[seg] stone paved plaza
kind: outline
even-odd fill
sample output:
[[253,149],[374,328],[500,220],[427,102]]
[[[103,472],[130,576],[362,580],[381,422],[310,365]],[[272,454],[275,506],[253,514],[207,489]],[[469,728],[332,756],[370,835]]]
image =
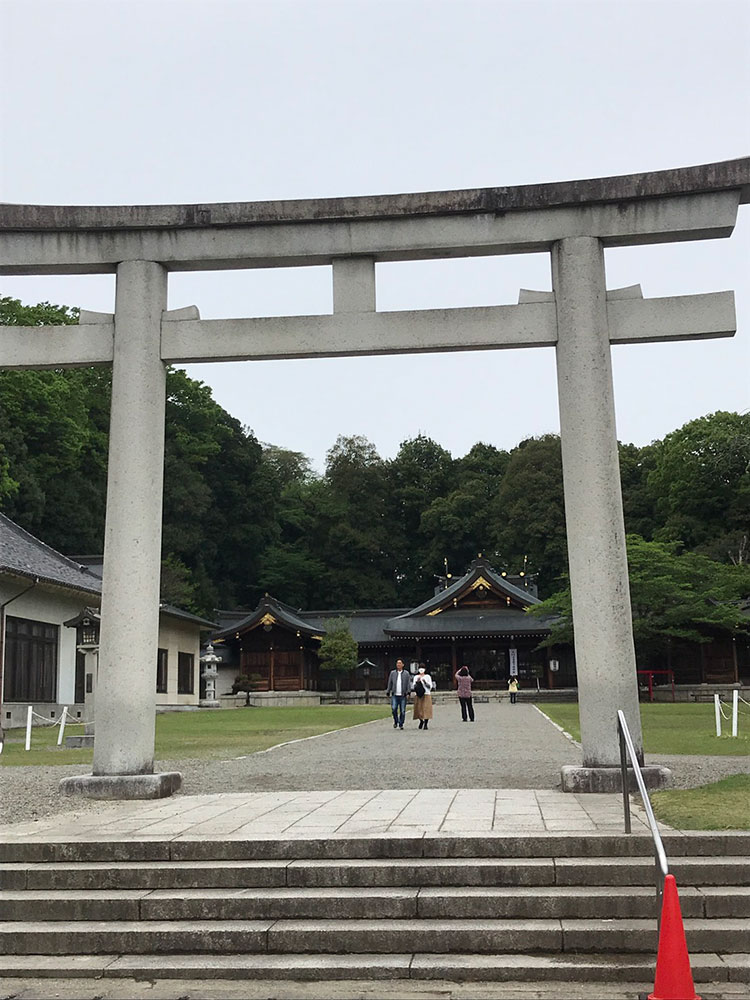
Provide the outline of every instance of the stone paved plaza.
[[[37,822],[13,824],[0,828],[1,841],[22,839],[71,840],[110,837],[120,839],[266,839],[278,837],[335,837],[460,834],[620,833],[623,828],[622,800],[616,795],[572,795],[556,791],[492,789],[373,790],[245,793],[180,796],[154,802],[103,803],[98,808],[81,814],[71,813]],[[636,806],[633,832],[647,832],[642,813]]]
[[[185,792],[164,800],[114,803],[71,800],[65,813],[0,826],[2,840],[33,837],[72,839],[108,836],[122,838],[247,838],[416,834],[515,834],[620,832],[623,828],[622,800],[618,795],[574,795],[558,791],[560,766],[580,761],[580,748],[531,705],[477,704],[477,724],[462,724],[457,703],[439,704],[429,731],[420,731],[408,717],[404,732],[394,730],[389,718],[225,761],[189,763],[185,770]],[[32,768],[6,768],[2,777],[20,783]],[[52,795],[57,779],[72,768],[44,768]],[[644,831],[642,813],[635,808],[634,831]]]

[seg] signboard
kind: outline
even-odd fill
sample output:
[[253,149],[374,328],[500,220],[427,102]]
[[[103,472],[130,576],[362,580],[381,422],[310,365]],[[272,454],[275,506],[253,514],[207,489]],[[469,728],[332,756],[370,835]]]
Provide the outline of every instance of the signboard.
[[559,661],[556,659],[551,659],[549,662],[549,668],[551,672],[555,672],[559,671]]
[[509,670],[510,676],[518,676],[518,653],[517,648],[509,648]]

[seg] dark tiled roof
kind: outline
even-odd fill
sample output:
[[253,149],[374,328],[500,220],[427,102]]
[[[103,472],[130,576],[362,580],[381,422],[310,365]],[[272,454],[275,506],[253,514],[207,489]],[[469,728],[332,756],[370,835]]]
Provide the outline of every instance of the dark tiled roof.
[[481,557],[473,561],[467,573],[452,584],[447,589],[440,591],[421,605],[405,613],[402,618],[426,616],[432,611],[444,605],[465,592],[473,582],[483,577],[502,594],[521,602],[526,606],[542,603],[528,591],[519,588],[510,583],[500,574],[493,569],[486,560]]
[[386,625],[386,632],[393,637],[406,636],[496,635],[526,633],[542,635],[549,632],[551,619],[532,616],[517,608],[480,610],[479,609],[460,609],[448,610],[432,617],[428,615],[418,618],[404,616],[392,619]]
[[[30,579],[39,578],[40,582],[56,585],[100,597],[102,585],[101,577],[84,565],[58,552],[35,537],[0,512],[0,571]],[[168,604],[160,604],[160,613],[208,628],[215,628],[215,623]],[[101,565],[101,557],[83,557],[81,558]]]
[[5,572],[31,580],[38,578],[41,582],[64,587],[86,593],[99,595],[101,591],[101,580],[85,567],[58,552],[36,538],[0,512],[0,572]]
[[345,617],[348,621],[351,633],[355,640],[360,644],[386,643],[390,641],[389,635],[385,631],[385,627],[395,611],[386,609],[358,612],[345,612],[339,611],[317,612],[314,617],[310,614],[304,613],[306,620],[319,628],[321,632],[325,630],[328,622],[335,618]]
[[216,628],[217,623],[206,619],[189,612],[166,603],[160,603],[160,613],[165,615],[192,623],[197,625],[201,628]]
[[225,625],[211,639],[217,639],[230,637],[235,633],[250,629],[258,625],[265,615],[271,615],[278,624],[310,636],[320,632],[318,623],[302,619],[294,609],[267,595],[261,599],[256,609],[240,619]]

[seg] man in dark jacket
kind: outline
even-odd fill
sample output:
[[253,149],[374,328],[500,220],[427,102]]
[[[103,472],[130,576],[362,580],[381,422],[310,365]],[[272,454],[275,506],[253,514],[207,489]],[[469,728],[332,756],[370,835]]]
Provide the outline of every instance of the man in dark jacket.
[[407,697],[411,689],[411,678],[409,674],[404,668],[404,663],[402,659],[397,659],[396,668],[390,672],[386,690],[386,694],[391,697],[391,705],[394,722],[394,727],[403,730],[404,724]]

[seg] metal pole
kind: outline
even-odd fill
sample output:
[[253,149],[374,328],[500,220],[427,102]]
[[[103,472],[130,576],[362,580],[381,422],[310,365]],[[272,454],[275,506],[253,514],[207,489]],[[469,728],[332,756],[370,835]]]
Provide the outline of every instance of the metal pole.
[[626,833],[631,833],[631,820],[629,799],[626,748],[622,727],[618,717],[618,729],[623,799],[625,830]]

